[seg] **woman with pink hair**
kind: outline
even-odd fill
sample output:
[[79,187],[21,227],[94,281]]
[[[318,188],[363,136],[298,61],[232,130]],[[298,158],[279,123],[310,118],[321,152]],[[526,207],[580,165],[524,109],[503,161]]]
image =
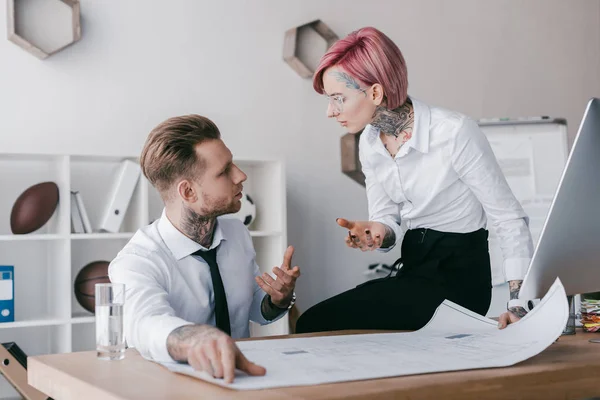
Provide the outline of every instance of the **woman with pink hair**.
[[313,88],[328,99],[327,117],[335,119],[351,133],[360,134],[359,156],[365,179],[369,216],[368,221],[354,221],[338,218],[336,223],[346,229],[345,240],[349,247],[366,251],[389,251],[401,242],[401,257],[395,264],[403,266],[395,276],[371,281],[319,303],[306,311],[297,322],[297,333],[349,329],[379,329],[412,330],[424,327],[444,298],[485,316],[491,301],[491,273],[486,224],[493,226],[500,241],[504,259],[504,275],[510,286],[509,312],[500,316],[499,327],[503,328],[526,313],[518,292],[532,255],[533,247],[526,214],[508,186],[485,136],[474,121],[459,113],[428,105],[407,95],[408,82],[406,63],[399,48],[386,35],[374,28],[368,27],[356,31],[335,43],[322,58],[314,75]]

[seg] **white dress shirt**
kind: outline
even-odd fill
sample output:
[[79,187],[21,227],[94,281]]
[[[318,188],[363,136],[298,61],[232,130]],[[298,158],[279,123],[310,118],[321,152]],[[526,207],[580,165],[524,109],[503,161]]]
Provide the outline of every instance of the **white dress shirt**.
[[462,114],[435,107],[431,107],[411,97],[414,109],[414,123],[413,134],[394,157],[389,154],[379,136],[379,130],[369,124],[365,128],[359,141],[359,156],[366,179],[366,188],[370,220],[384,223],[394,230],[398,244],[403,236],[403,229],[400,224],[404,221],[408,229],[427,228],[445,232],[467,233],[488,226],[497,234],[504,259],[503,270],[499,274],[506,280],[523,280],[534,250],[526,214],[509,187],[486,137],[475,122]]
[[[168,352],[166,344],[168,335],[175,329],[188,324],[208,324],[215,327],[214,294],[209,266],[202,258],[190,255],[200,249],[207,250],[174,227],[164,212],[160,219],[138,231],[110,264],[109,275],[111,282],[125,283],[126,295],[124,310],[124,334],[129,347],[135,347],[144,357],[158,361],[173,361]],[[249,337],[249,320],[265,325],[276,320],[268,321],[261,314],[261,303],[265,294],[253,278],[261,274],[255,260],[255,251],[247,228],[238,219],[218,218],[211,249],[218,246],[217,261],[227,298],[232,338]]]

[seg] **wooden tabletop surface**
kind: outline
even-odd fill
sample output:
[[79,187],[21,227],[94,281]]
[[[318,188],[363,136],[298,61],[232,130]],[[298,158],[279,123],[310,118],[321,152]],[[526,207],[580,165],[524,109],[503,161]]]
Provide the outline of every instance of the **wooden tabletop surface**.
[[[299,387],[292,387],[253,391],[237,391],[220,387],[191,377],[170,372],[160,365],[143,359],[135,349],[128,349],[124,360],[113,362],[98,360],[95,352],[80,352],[32,357],[28,358],[28,379],[30,384],[56,400],[73,400],[186,399],[210,398],[225,399],[379,399],[387,398],[409,399],[582,399],[600,396],[600,343],[589,343],[590,338],[600,339],[600,333],[586,333],[578,330],[576,335],[564,336],[539,355],[511,367],[439,373]],[[374,331],[344,331],[319,335],[370,333]],[[287,337],[310,337],[318,334],[304,334]]]

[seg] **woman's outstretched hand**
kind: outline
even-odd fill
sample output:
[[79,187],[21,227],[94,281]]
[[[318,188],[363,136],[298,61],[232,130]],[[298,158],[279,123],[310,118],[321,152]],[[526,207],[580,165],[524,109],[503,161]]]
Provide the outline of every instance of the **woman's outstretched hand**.
[[336,221],[338,225],[348,230],[345,240],[347,246],[353,248],[357,248],[364,252],[365,251],[371,251],[381,247],[386,235],[386,226],[382,223],[370,221],[350,221],[339,217]]

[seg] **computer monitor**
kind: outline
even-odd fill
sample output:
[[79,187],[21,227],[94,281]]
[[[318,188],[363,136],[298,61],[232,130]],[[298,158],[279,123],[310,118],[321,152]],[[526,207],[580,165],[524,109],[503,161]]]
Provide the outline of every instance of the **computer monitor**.
[[571,295],[588,292],[600,291],[600,99],[594,98],[589,101],[568,159],[547,216],[536,248],[519,294],[519,298],[529,300],[543,297],[557,277],[560,278],[567,294]]

